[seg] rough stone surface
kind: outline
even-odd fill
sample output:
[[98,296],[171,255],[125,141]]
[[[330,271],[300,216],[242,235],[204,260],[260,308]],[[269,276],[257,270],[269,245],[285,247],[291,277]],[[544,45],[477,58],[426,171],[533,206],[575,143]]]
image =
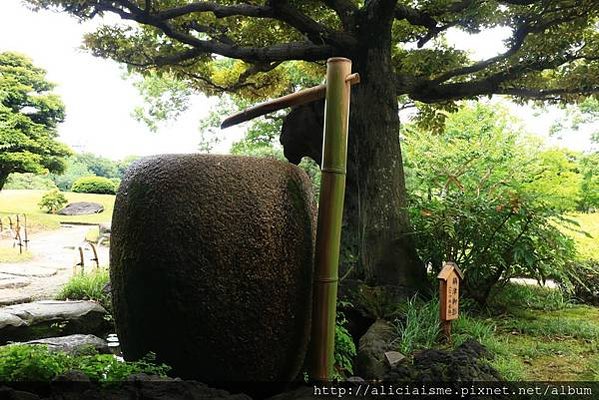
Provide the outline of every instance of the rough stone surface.
[[391,342],[397,337],[394,327],[384,320],[379,319],[369,328],[365,335],[360,338],[357,355],[357,374],[364,379],[379,379],[388,372],[390,368],[386,360],[385,353],[392,350]]
[[150,376],[142,374],[132,375],[127,381],[116,385],[104,386],[91,382],[82,372],[70,371],[56,378],[48,384],[38,384],[35,388],[35,393],[31,393],[27,383],[21,389],[17,383],[12,387],[0,386],[0,399],[13,400],[132,400],[140,399],[150,400],[252,400],[249,396],[242,394],[232,394],[223,390],[216,389],[195,381],[188,381]]
[[0,273],[0,289],[15,289],[27,286],[30,284],[30,280],[26,278],[13,275],[6,274]]
[[17,344],[36,345],[46,345],[50,351],[59,351],[69,354],[76,355],[88,353],[90,348],[95,349],[98,353],[105,354],[109,354],[110,352],[107,341],[94,335],[73,334],[75,335],[72,335],[34,340]]
[[453,351],[446,351],[431,349],[414,354],[413,363],[400,363],[382,378],[386,382],[402,381],[407,382],[477,382],[481,381],[488,382],[501,380],[499,373],[490,366],[485,360],[492,358],[492,354],[481,344],[473,340],[468,340]]
[[107,314],[106,310],[97,303],[89,301],[39,301],[29,303],[19,304],[0,308],[0,344],[4,344],[9,341],[24,341],[78,333],[86,334],[86,333],[102,335],[109,329],[109,325],[104,318]]
[[130,167],[118,190],[112,224],[111,255],[111,280],[115,322],[125,359],[136,359],[153,350],[160,360],[173,367],[175,376],[209,383],[268,381],[290,381],[299,373],[307,347],[311,306],[311,287],[313,268],[314,208],[309,180],[303,171],[290,164],[274,160],[245,157],[200,155],[168,155],[142,159]]
[[84,215],[95,214],[103,212],[105,208],[101,204],[93,202],[75,202],[69,204],[62,209],[58,211],[58,214],[63,215]]
[[53,276],[57,274],[57,270],[55,268],[36,266],[31,265],[13,264],[4,264],[0,266],[0,272],[4,275],[20,276],[25,277],[30,277],[45,278]]
[[39,400],[40,398],[38,395],[24,391],[18,390],[5,386],[0,386],[0,399],[5,400]]

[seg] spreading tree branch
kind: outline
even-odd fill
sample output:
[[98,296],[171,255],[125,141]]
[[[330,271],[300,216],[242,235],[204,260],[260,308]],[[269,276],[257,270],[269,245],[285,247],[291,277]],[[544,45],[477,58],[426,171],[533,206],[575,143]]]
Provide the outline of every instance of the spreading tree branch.
[[176,29],[168,22],[145,12],[128,0],[117,0],[116,2],[130,11],[117,7],[107,2],[102,2],[96,6],[99,11],[111,11],[124,19],[135,21],[139,23],[156,27],[167,36],[193,48],[180,53],[163,57],[161,61],[164,64],[186,60],[204,54],[216,54],[249,62],[273,62],[291,60],[300,60],[313,61],[325,59],[333,55],[333,48],[328,45],[318,45],[308,42],[294,42],[282,44],[276,44],[264,47],[240,47],[236,45],[212,40],[201,40],[189,34]]

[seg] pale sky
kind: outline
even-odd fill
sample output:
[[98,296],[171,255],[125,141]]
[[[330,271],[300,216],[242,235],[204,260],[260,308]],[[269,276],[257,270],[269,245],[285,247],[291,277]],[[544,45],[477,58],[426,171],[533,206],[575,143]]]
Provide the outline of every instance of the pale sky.
[[[130,83],[122,79],[123,69],[115,62],[94,57],[79,49],[83,34],[94,29],[99,23],[98,19],[81,24],[69,15],[44,11],[34,13],[21,4],[20,0],[0,0],[0,51],[18,51],[31,57],[36,65],[46,69],[49,80],[57,84],[55,91],[60,95],[66,106],[67,117],[65,122],[59,126],[60,139],[79,151],[88,151],[114,159],[118,159],[128,155],[146,155],[162,153],[184,153],[197,151],[199,135],[197,128],[199,120],[207,115],[214,100],[198,94],[194,99],[191,109],[174,122],[162,127],[157,133],[153,133],[130,116],[134,107],[142,104],[142,100]],[[503,49],[502,39],[510,32],[504,29],[497,29],[482,35],[472,36],[453,30],[448,37],[451,42],[460,43],[465,50],[471,50],[474,57],[480,59],[494,56]],[[545,136],[554,118],[549,115],[534,117],[530,108],[513,106],[514,112],[524,120],[527,130]],[[227,152],[231,143],[242,136],[242,129],[231,128],[223,131],[223,142],[217,147],[216,152]],[[588,147],[588,136],[583,133],[570,134],[563,145],[582,151]]]

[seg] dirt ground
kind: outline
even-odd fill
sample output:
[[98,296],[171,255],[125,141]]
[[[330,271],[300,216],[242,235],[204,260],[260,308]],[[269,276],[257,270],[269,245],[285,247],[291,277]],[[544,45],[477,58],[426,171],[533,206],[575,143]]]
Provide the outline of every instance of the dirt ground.
[[[83,225],[65,225],[55,230],[29,235],[28,251],[32,254],[32,258],[23,262],[9,263],[0,263],[0,305],[16,304],[33,300],[50,299],[54,297],[74,273],[74,267],[80,260],[78,247],[82,247],[84,251],[85,270],[95,268],[94,256],[90,246],[85,240],[85,236],[91,226]],[[97,246],[99,265],[108,265],[108,248],[104,246]],[[12,238],[2,237],[0,241],[0,248],[13,249],[18,254],[18,247],[13,248],[13,242]]]

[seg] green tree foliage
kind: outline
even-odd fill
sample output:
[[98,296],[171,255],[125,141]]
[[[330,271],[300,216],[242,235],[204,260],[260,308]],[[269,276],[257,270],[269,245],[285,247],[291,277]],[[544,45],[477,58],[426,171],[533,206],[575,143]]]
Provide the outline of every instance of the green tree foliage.
[[592,153],[581,156],[579,163],[581,177],[579,202],[578,206],[579,210],[586,212],[595,211],[599,210],[599,152]]
[[59,97],[51,92],[53,85],[46,80],[44,70],[35,66],[29,58],[20,54],[9,52],[0,53],[0,191],[4,185],[9,174],[16,172],[41,174],[49,172],[61,172],[64,168],[64,158],[70,154],[68,147],[57,141],[56,125],[64,120],[64,107]]
[[579,190],[577,209],[584,212],[593,211],[599,209],[599,150],[596,146],[599,141],[599,100],[593,98],[589,98],[577,105],[569,105],[564,107],[566,116],[558,121],[551,127],[551,134],[562,137],[570,133],[582,130],[591,130],[591,142],[594,143],[594,147],[588,148],[586,152],[578,156],[577,161],[577,168],[580,175]]
[[47,213],[51,213],[54,214],[64,207],[68,202],[66,198],[63,193],[56,189],[46,192],[38,204],[43,211],[45,209]]
[[105,177],[93,176],[88,176],[77,179],[73,184],[71,191],[78,193],[84,193],[107,194],[116,194],[117,184],[113,181]]
[[36,190],[53,189],[58,187],[56,185],[49,175],[38,175],[31,173],[13,173],[9,175],[9,176],[5,184],[4,189],[23,190]]
[[60,174],[51,174],[51,178],[55,183],[57,187],[64,191],[69,191],[76,180],[80,178],[92,175],[103,177],[116,181],[121,179],[125,171],[131,163],[140,157],[134,156],[130,156],[118,161],[114,161],[110,159],[87,152],[82,153],[78,153],[72,156],[67,160],[65,171]]
[[58,188],[63,191],[70,191],[73,184],[76,180],[82,177],[87,176],[93,175],[87,165],[80,161],[78,161],[74,156],[69,158],[66,162],[66,166],[64,172],[60,174],[51,174],[52,179]]
[[94,175],[111,179],[120,178],[119,170],[117,162],[110,160],[110,159],[87,152],[79,153],[74,156],[76,162],[78,162],[86,166],[87,169]]
[[434,272],[439,272],[443,261],[456,261],[464,271],[466,293],[481,303],[485,303],[493,286],[516,276],[528,276],[542,281],[551,277],[567,283],[566,264],[576,256],[573,241],[557,229],[556,223],[576,227],[561,216],[563,208],[559,203],[565,200],[570,208],[572,200],[562,193],[548,192],[548,187],[567,186],[571,178],[568,173],[561,175],[546,171],[549,159],[562,157],[558,151],[542,151],[534,142],[525,138],[514,121],[503,111],[494,107],[478,104],[466,107],[448,117],[443,135],[432,135],[414,125],[405,127],[406,142],[405,151],[412,220],[415,224],[418,247],[421,257],[432,266]]
[[[99,14],[113,14],[127,21],[122,23],[109,22],[86,36],[85,45],[93,54],[125,63],[134,71],[147,76],[157,73],[185,82],[186,86],[209,95],[236,94],[252,102],[296,89],[292,66],[302,69],[307,77],[322,76],[324,60],[335,55],[353,59],[354,70],[361,74],[361,83],[353,90],[344,238],[354,241],[363,275],[374,284],[397,284],[418,289],[425,278],[424,269],[414,249],[406,207],[407,198],[399,140],[398,99],[408,99],[442,120],[443,114],[434,111],[455,109],[454,101],[498,94],[512,96],[523,101],[576,102],[599,93],[599,34],[596,28],[599,6],[597,0],[457,0],[337,0],[237,1],[223,0],[201,1],[173,0],[26,0],[34,7],[63,10],[85,21]],[[500,53],[485,60],[472,60],[469,54],[445,40],[449,28],[475,33],[506,26],[509,34]],[[314,128],[306,137],[310,149],[319,147],[322,129]]]
[[123,179],[122,178],[125,172],[131,165],[134,162],[141,158],[140,156],[132,155],[130,155],[117,162],[118,176],[119,179]]

